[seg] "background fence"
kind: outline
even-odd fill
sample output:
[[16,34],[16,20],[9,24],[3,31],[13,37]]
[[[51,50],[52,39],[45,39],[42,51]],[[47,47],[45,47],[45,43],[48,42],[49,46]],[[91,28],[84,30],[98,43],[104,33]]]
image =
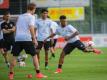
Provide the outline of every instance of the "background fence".
[[[107,5],[106,7],[107,1],[105,0],[89,0],[93,2],[92,3],[90,6],[86,7],[85,8],[85,20],[81,21],[70,21],[68,22],[74,26],[79,30],[80,34],[106,34],[107,32],[107,15],[105,15],[107,12],[107,10],[104,9],[107,9]],[[3,15],[5,11],[9,10],[10,11],[12,15],[18,15],[27,11],[26,10],[27,4],[31,1],[29,0],[9,0],[9,8],[7,9],[0,9],[0,20],[2,19],[2,15]],[[40,14],[40,10],[43,8],[37,8],[36,14],[37,13],[39,16]],[[106,5],[103,5],[104,3]],[[105,8],[102,8],[102,5],[103,7]],[[99,4],[97,3],[100,3],[100,5]],[[100,6],[101,6],[100,8],[99,6]],[[104,16],[103,14],[104,12]]]

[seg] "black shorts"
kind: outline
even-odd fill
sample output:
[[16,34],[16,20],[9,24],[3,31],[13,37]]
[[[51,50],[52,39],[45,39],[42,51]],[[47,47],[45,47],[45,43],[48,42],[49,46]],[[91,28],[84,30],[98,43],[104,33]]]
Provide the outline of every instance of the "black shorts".
[[65,53],[66,54],[70,54],[70,52],[71,52],[76,48],[77,48],[83,51],[85,50],[85,45],[79,40],[78,40],[73,43],[67,43],[63,50]]
[[0,48],[3,48],[3,39],[0,39]]
[[45,50],[49,50],[50,46],[50,41],[46,41],[45,43],[42,41],[38,41],[38,45],[36,49],[42,50],[41,49],[43,46]]
[[3,47],[4,51],[8,51],[12,49],[11,48],[13,47],[15,41],[13,40],[3,40]]
[[52,40],[51,38],[50,43],[50,47],[55,47],[57,40],[58,39],[54,39]]
[[13,49],[12,47],[12,52],[10,52],[14,55],[12,56],[19,56],[20,52],[23,50],[25,50],[26,53],[32,55],[30,56],[34,56],[36,54],[36,50],[34,44],[33,45],[32,41],[16,41],[14,44]]

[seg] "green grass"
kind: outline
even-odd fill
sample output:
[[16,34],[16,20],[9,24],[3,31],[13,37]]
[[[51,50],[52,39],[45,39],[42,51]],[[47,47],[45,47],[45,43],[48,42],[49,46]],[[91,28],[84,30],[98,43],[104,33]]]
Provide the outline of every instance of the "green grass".
[[[43,79],[39,79],[35,78],[35,73],[34,68],[32,64],[32,60],[30,56],[27,58],[26,62],[27,66],[25,67],[20,68],[18,65],[15,68],[15,79],[13,80],[107,80],[107,52],[106,54],[107,50],[106,48],[100,48],[103,52],[103,54],[97,55],[93,53],[89,53],[91,54],[84,53],[76,49],[69,55],[65,57],[65,61],[63,67],[63,72],[60,74],[54,74],[54,72],[57,67],[58,59],[61,51],[59,48],[56,52],[56,58],[51,60],[49,60],[49,70],[45,70],[44,67],[44,53],[42,50],[41,55],[41,62],[40,67],[42,72],[48,76],[48,78]],[[8,69],[4,62],[4,60],[1,54],[0,57],[0,80],[8,80],[8,76],[7,78],[8,73]],[[33,77],[32,79],[27,79],[26,76],[29,72],[30,73],[34,76]]]

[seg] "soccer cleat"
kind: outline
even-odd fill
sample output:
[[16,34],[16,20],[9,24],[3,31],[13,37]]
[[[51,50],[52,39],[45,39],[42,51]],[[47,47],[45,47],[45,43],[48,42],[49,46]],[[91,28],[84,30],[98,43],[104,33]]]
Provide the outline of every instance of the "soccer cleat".
[[10,67],[10,63],[8,62],[6,62],[7,67],[9,68]]
[[14,78],[14,74],[13,73],[9,73],[8,78],[9,76],[9,80],[13,80]]
[[50,68],[47,66],[45,66],[45,69],[48,70]]
[[101,54],[101,51],[97,49],[93,49],[93,52],[97,54]]
[[36,76],[38,78],[46,78],[48,76],[46,76],[41,73],[37,73]]
[[62,69],[58,68],[55,73],[61,73],[62,71]]

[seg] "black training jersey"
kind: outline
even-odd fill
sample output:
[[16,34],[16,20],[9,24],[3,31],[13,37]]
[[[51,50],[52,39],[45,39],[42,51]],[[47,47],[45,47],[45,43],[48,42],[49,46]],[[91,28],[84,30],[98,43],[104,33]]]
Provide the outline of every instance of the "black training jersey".
[[[15,26],[14,22],[9,21],[7,24],[7,22],[3,22],[1,25],[1,29],[11,29]],[[8,40],[14,39],[14,32],[10,32],[12,33],[3,33],[3,39]]]

